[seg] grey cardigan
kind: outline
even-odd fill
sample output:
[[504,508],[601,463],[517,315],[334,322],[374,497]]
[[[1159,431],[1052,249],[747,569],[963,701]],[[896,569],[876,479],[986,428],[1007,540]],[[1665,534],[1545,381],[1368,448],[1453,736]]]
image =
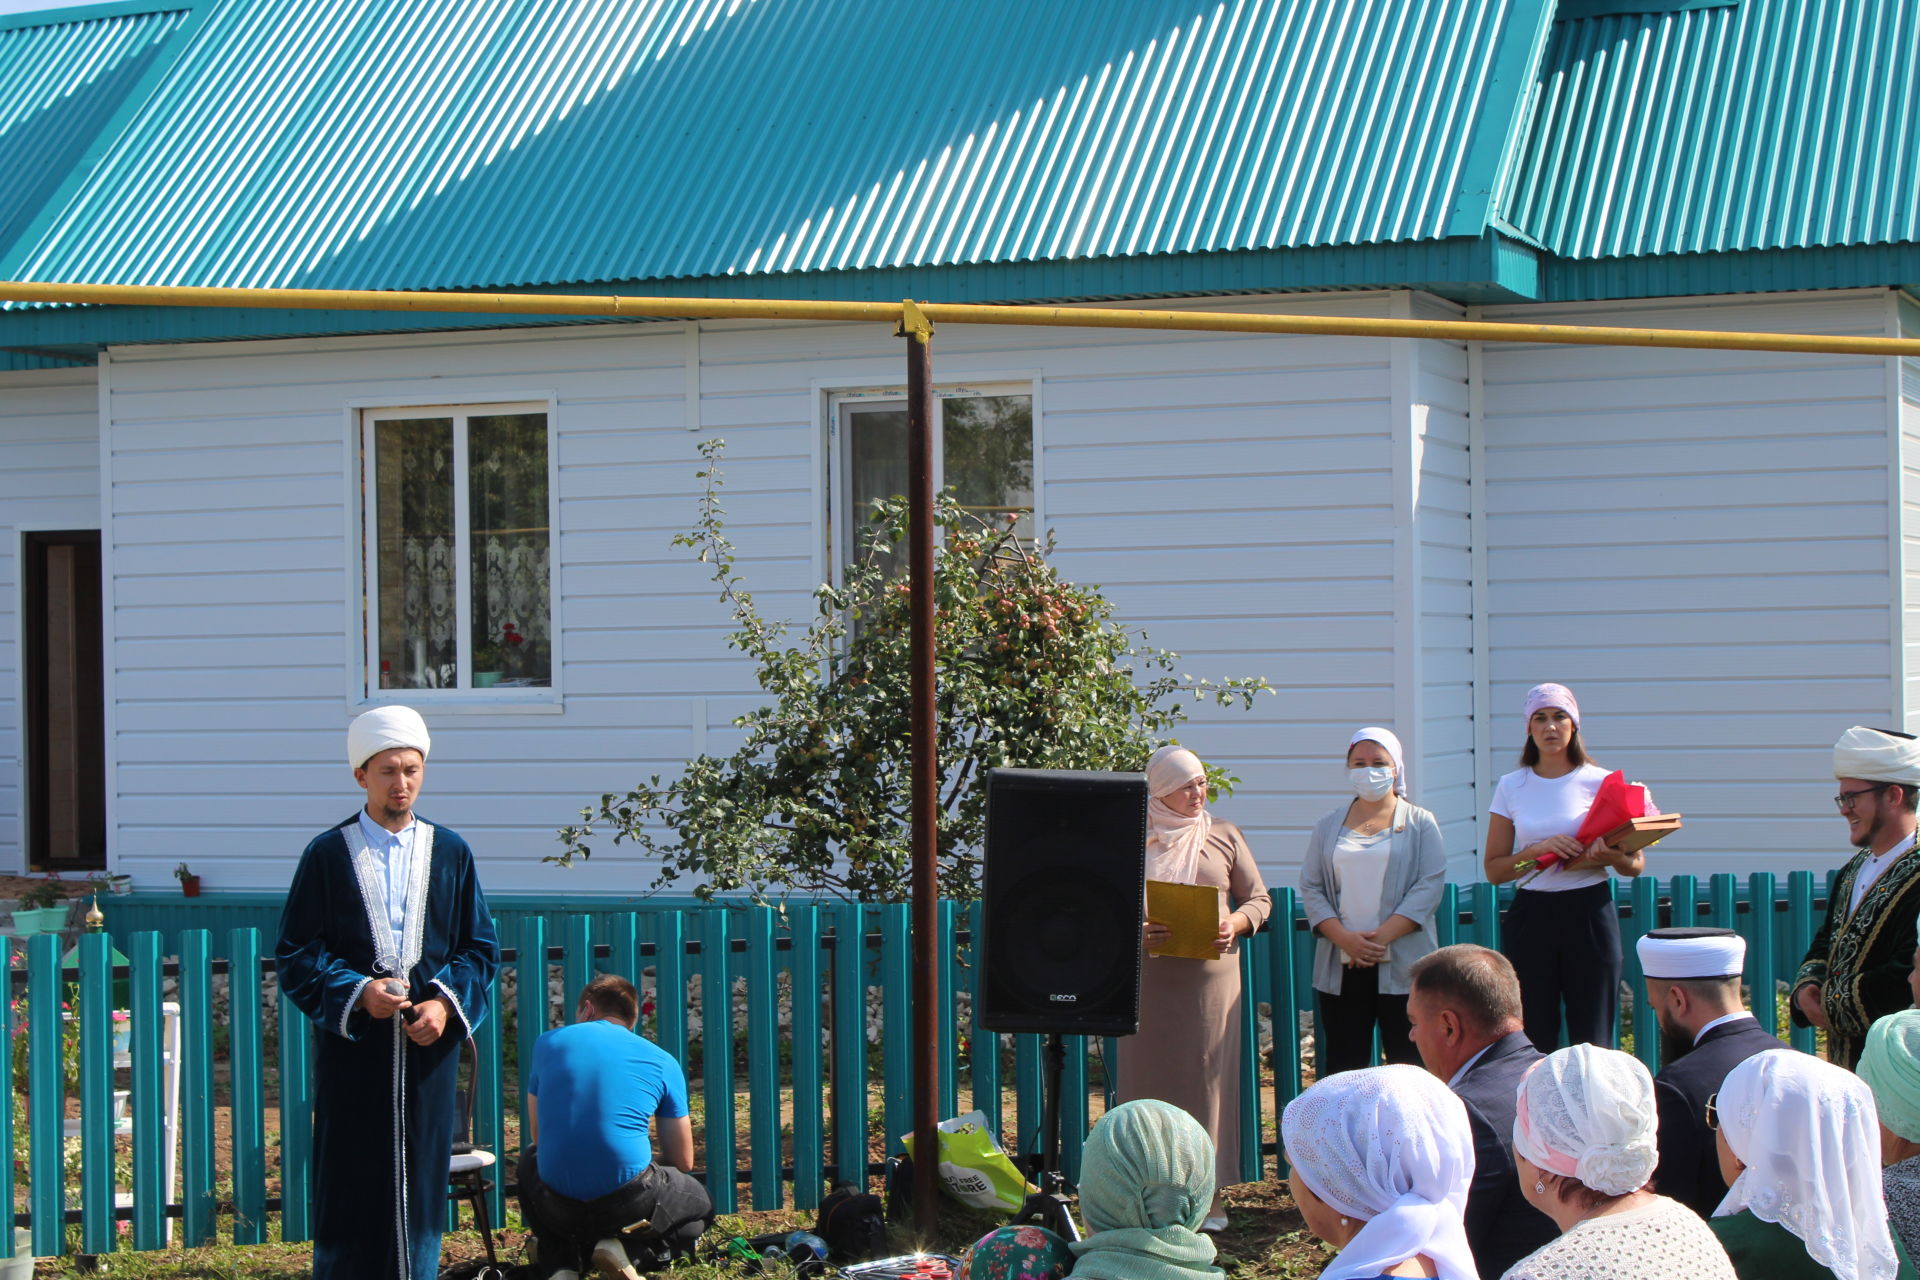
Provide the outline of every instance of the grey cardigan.
[[[1380,968],[1379,991],[1384,994],[1405,995],[1409,990],[1408,969],[1414,961],[1438,948],[1433,918],[1442,897],[1446,873],[1446,859],[1440,830],[1432,813],[1403,799],[1396,809],[1389,860],[1384,882],[1381,919],[1397,914],[1419,923],[1422,929],[1395,941]],[[1342,805],[1318,821],[1310,837],[1301,873],[1300,894],[1310,931],[1327,920],[1339,918],[1331,858],[1348,805]],[[1316,932],[1312,980],[1314,989],[1336,995],[1342,990],[1343,968],[1338,947]]]

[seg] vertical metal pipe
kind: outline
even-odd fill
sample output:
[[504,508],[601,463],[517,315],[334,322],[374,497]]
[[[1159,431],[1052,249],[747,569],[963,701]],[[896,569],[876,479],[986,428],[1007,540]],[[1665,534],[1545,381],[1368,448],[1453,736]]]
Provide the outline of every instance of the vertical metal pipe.
[[936,1145],[937,1105],[940,1094],[941,1027],[938,958],[938,792],[935,695],[934,498],[933,410],[929,342],[932,330],[913,303],[904,304],[901,330],[907,341],[910,629],[912,777],[912,885],[914,1096],[914,1198],[916,1227],[923,1238],[932,1233],[937,1211]]

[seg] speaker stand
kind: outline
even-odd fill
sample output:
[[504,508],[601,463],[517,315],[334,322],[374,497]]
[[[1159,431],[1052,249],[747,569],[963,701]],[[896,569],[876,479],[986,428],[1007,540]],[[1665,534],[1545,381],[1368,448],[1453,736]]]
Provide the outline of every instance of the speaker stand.
[[1053,1231],[1069,1242],[1082,1238],[1069,1209],[1072,1201],[1064,1175],[1060,1168],[1060,1096],[1065,1057],[1064,1043],[1060,1034],[1052,1032],[1046,1041],[1043,1086],[1043,1142],[1037,1165],[1032,1169],[1039,1191],[1026,1197],[1013,1219],[1015,1225],[1037,1225]]

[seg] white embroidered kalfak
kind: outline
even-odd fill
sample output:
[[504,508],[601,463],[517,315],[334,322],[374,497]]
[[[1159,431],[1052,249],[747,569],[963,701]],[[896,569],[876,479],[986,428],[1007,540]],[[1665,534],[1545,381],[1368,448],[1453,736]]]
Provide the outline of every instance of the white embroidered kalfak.
[[1541,1170],[1576,1179],[1588,1188],[1612,1196],[1622,1196],[1641,1189],[1651,1179],[1658,1161],[1654,1081],[1646,1067],[1630,1055],[1581,1043],[1548,1055],[1530,1069],[1519,1090],[1513,1140],[1517,1152]]
[[1296,1172],[1317,1197],[1343,1215],[1367,1222],[1323,1273],[1323,1280],[1375,1276],[1419,1254],[1432,1259],[1442,1280],[1476,1280],[1477,1274],[1462,1222],[1475,1163],[1472,1134],[1466,1107],[1443,1083],[1419,1067],[1392,1065],[1334,1074],[1314,1084],[1285,1108],[1282,1127],[1286,1153]]
[[1898,1269],[1880,1177],[1878,1116],[1869,1086],[1850,1071],[1807,1054],[1781,1048],[1747,1058],[1728,1074],[1718,1094],[1717,1110],[1723,1136],[1744,1167],[1713,1216],[1728,1216],[1751,1210],[1757,1218],[1783,1226],[1802,1241],[1811,1257],[1841,1280],[1892,1280]]

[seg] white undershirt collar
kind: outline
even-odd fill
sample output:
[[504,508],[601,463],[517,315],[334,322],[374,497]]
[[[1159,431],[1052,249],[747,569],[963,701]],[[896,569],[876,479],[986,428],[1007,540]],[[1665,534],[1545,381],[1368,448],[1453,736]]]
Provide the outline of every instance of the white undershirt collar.
[[1742,1019],[1757,1020],[1751,1012],[1743,1010],[1738,1012],[1723,1015],[1708,1022],[1697,1032],[1692,1043],[1697,1047],[1706,1034],[1713,1029],[1727,1023]]

